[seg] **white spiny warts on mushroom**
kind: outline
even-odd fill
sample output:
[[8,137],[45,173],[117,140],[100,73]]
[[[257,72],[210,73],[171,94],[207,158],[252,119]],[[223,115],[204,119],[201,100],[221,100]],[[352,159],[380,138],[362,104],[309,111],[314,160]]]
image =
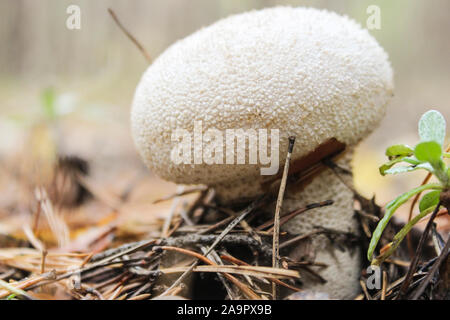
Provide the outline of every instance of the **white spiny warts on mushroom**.
[[[227,129],[280,129],[280,169],[285,161],[281,158],[287,149],[289,135],[297,137],[292,159],[298,159],[310,153],[319,145],[332,137],[346,144],[349,150],[339,163],[348,167],[352,148],[376,127],[383,117],[393,90],[393,74],[385,52],[368,32],[351,19],[328,11],[309,8],[276,7],[232,16],[217,22],[173,44],[145,72],[136,90],[131,117],[133,138],[141,156],[150,169],[163,178],[180,184],[206,184],[214,187],[223,203],[240,197],[254,196],[262,192],[260,188],[260,165],[231,165],[215,164],[177,165],[169,159],[173,146],[171,135],[177,127],[194,132],[194,121],[202,121],[203,131],[213,128],[223,131]],[[283,211],[289,211],[310,203],[330,199],[336,200],[333,206],[313,210],[301,215],[286,225],[285,229],[293,233],[305,233],[317,225],[356,233],[357,225],[353,218],[352,193],[328,170],[321,173],[301,191],[287,190]],[[328,293],[335,298],[352,298],[357,291],[359,271],[359,253],[341,252],[330,247],[326,239],[319,237],[313,242],[317,252],[317,261],[328,263],[329,267],[319,272],[329,282],[322,286],[310,285]]]

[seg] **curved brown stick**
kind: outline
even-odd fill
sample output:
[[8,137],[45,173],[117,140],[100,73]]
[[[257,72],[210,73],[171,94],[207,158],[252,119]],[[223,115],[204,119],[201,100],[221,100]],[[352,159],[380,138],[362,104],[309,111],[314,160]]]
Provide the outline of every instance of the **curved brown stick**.
[[148,63],[151,64],[152,60],[149,54],[145,49],[131,33],[122,25],[117,16],[111,8],[108,8],[108,11],[111,16],[114,20],[118,26],[125,34],[136,46],[141,52],[144,56]]

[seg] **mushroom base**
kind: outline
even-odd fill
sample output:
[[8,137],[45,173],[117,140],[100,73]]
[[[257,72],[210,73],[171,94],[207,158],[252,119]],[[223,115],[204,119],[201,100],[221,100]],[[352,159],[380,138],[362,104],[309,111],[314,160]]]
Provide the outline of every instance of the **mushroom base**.
[[[302,235],[310,233],[319,227],[337,231],[330,236],[323,234],[312,236],[301,242],[291,246],[289,257],[294,260],[306,260],[327,265],[327,267],[310,267],[316,272],[327,282],[322,284],[315,276],[305,275],[302,279],[304,289],[327,293],[332,299],[352,299],[360,292],[359,282],[361,267],[361,250],[346,238],[345,233],[357,236],[359,231],[358,222],[354,216],[353,193],[347,186],[352,186],[352,176],[348,174],[342,174],[338,177],[332,170],[328,168],[318,174],[308,185],[295,189],[292,185],[286,188],[281,214],[288,213],[313,203],[321,202],[325,200],[334,200],[333,205],[309,210],[299,215],[282,226],[282,230],[286,231],[292,235]],[[258,189],[259,183],[254,181],[248,182],[242,187],[237,189],[235,182],[234,187],[221,185],[216,187],[218,198],[224,203],[237,199],[237,195],[248,198],[262,192]],[[350,161],[353,153],[353,148],[350,148],[342,157],[335,161],[337,165],[351,171]],[[274,204],[267,209],[267,218],[272,217],[276,206]],[[301,275],[306,274],[300,270]],[[306,253],[305,247],[309,248]]]
[[[360,248],[354,246],[345,234],[358,235],[358,222],[354,214],[354,194],[347,186],[352,186],[352,176],[343,174],[338,177],[330,168],[322,172],[309,184],[301,190],[287,190],[283,204],[283,213],[293,211],[313,203],[329,200],[335,201],[332,205],[307,211],[288,222],[282,229],[292,234],[308,234],[319,227],[344,232],[340,234],[334,234],[314,236],[310,241],[312,256],[315,262],[327,265],[327,267],[312,267],[327,282],[322,284],[311,278],[303,281],[305,287],[314,291],[325,292],[335,299],[353,299],[359,292],[359,286],[361,254]],[[342,158],[336,161],[337,165],[351,171],[350,161],[353,150],[349,150]],[[301,259],[301,242],[291,250],[290,255],[293,259]]]

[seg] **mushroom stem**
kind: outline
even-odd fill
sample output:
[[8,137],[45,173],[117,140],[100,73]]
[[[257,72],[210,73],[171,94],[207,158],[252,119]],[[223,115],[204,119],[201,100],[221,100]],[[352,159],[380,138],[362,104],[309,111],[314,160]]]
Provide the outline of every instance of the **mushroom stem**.
[[[343,232],[357,234],[358,230],[358,222],[354,216],[353,199],[353,180],[351,174],[342,173],[338,176],[329,168],[325,168],[316,175],[312,181],[307,184],[296,185],[295,182],[287,186],[284,196],[284,200],[280,211],[281,215],[306,207],[312,203],[319,203],[330,198],[334,203],[329,206],[320,206],[314,209],[306,211],[284,224],[281,229],[297,236],[306,235],[314,232],[318,226]],[[301,241],[291,248],[290,257],[298,260],[305,259],[314,259],[314,261],[326,264],[327,268],[319,267],[315,270],[328,282],[324,283],[319,283],[313,279],[303,278],[304,287],[321,292],[328,292],[332,298],[351,299],[357,295],[359,288],[360,252],[359,248],[352,248],[344,246],[339,246],[331,242],[326,235],[317,233],[313,235],[310,251],[305,253],[305,242]],[[248,196],[257,191],[260,184],[256,177],[244,183],[236,181],[234,188],[229,184],[218,185],[214,186],[219,200],[224,203],[240,202],[239,196]],[[351,172],[351,161],[354,151],[354,147],[350,145],[345,153],[335,160],[336,165],[344,169],[343,172]],[[267,216],[271,216],[276,208],[274,204],[267,209]]]
[[[358,234],[358,223],[354,216],[353,199],[353,191],[347,187],[353,185],[352,175],[342,175],[338,177],[331,169],[327,168],[316,176],[312,182],[301,189],[288,189],[285,198],[283,212],[289,212],[312,203],[330,199],[334,201],[333,205],[310,210],[296,217],[284,225],[284,230],[297,235],[307,234],[313,232],[317,226],[354,234]],[[332,298],[351,299],[355,297],[360,289],[358,284],[360,265],[360,255],[359,248],[346,247],[345,238],[342,246],[329,240],[326,235],[318,234],[312,240],[310,251],[305,254],[305,243],[299,242],[290,252],[291,258],[299,260],[311,255],[315,262],[325,263],[328,267],[315,270],[328,282],[324,284],[304,279],[305,285],[310,289],[329,293]],[[350,147],[342,157],[336,160],[336,164],[351,171],[351,159],[354,147]]]

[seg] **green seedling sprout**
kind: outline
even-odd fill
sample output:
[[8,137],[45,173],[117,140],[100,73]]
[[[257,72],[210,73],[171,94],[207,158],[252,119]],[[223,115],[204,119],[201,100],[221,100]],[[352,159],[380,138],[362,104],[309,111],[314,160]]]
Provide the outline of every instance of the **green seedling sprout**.
[[[409,172],[417,170],[426,170],[438,179],[438,183],[430,183],[419,186],[402,194],[387,204],[385,208],[385,214],[378,224],[372,236],[367,254],[368,259],[374,265],[378,265],[392,255],[405,237],[415,224],[435,210],[437,206],[441,204],[441,193],[450,189],[450,169],[443,160],[450,157],[450,153],[444,151],[443,146],[446,134],[446,123],[442,114],[435,110],[430,110],[423,115],[419,121],[418,130],[420,138],[420,142],[414,147],[401,144],[388,147],[386,151],[386,156],[390,160],[379,168],[381,175],[394,174]],[[422,196],[419,205],[420,213],[410,221],[394,236],[393,240],[380,255],[375,258],[372,257],[383,232],[396,210],[410,199],[415,196],[429,189],[429,192]],[[395,166],[400,163],[407,164],[400,166]]]

